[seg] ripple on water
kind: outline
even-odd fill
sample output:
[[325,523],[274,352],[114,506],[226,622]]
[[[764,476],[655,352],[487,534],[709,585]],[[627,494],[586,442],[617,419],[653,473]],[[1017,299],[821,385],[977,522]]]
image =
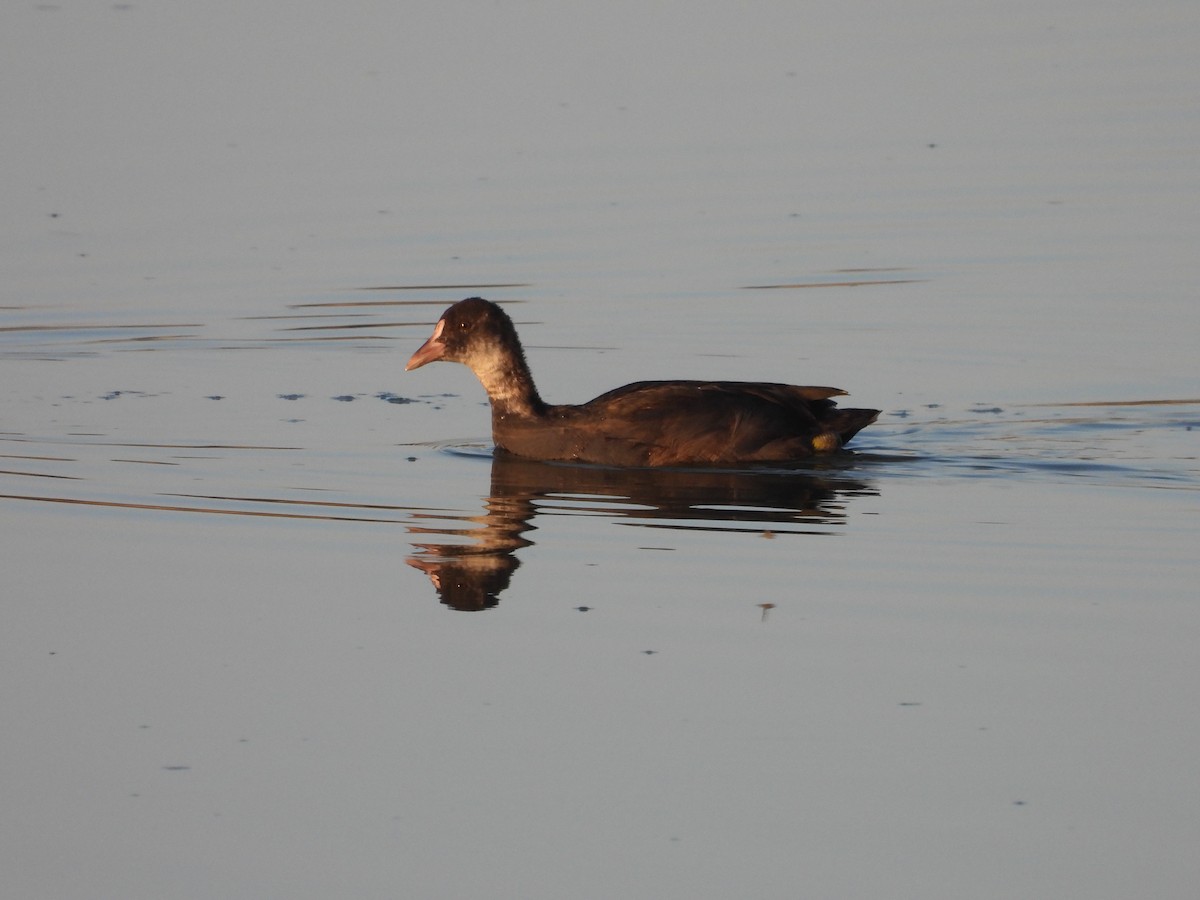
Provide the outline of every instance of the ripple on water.
[[887,420],[865,435],[860,452],[866,460],[879,448],[911,454],[911,466],[893,467],[892,474],[1031,476],[1041,478],[1088,478],[1115,485],[1167,486],[1189,488],[1200,487],[1200,465],[1196,462],[1200,400],[1102,403],[1064,404],[1060,407],[1037,406],[998,407],[981,415],[975,407],[960,416],[942,415],[917,424],[904,417],[889,429]]
[[[738,471],[678,470],[618,470],[563,464],[500,464],[486,438],[398,443],[384,437],[376,449],[362,449],[359,439],[326,445],[330,440],[320,423],[338,428],[332,410],[353,411],[375,424],[379,414],[331,395],[306,401],[330,408],[330,417],[311,416],[312,442],[288,440],[296,431],[280,424],[248,441],[238,434],[238,419],[206,420],[216,430],[207,441],[171,441],[144,431],[168,406],[175,417],[186,402],[168,391],[161,394],[121,391],[55,401],[56,413],[89,411],[91,428],[62,434],[0,433],[0,495],[7,499],[121,509],[406,525],[472,543],[478,527],[519,543],[531,515],[601,515],[643,527],[812,534],[837,532],[857,498],[885,492],[888,479],[913,477],[1033,479],[1194,490],[1200,485],[1196,448],[1198,402],[1049,407],[975,405],[957,412],[934,406],[917,413],[889,413],[857,439],[855,453],[804,462],[791,469],[775,467]],[[264,408],[294,406],[301,393],[281,391],[254,400]],[[109,403],[96,405],[97,396],[119,403],[136,398],[137,417],[116,419]],[[464,460],[490,461],[491,479],[479,469],[461,470]],[[103,422],[120,423],[120,437],[100,430]],[[431,521],[433,509],[447,513],[441,525]],[[194,404],[206,403],[207,391],[197,388]],[[482,519],[475,503],[483,496],[487,508]]]

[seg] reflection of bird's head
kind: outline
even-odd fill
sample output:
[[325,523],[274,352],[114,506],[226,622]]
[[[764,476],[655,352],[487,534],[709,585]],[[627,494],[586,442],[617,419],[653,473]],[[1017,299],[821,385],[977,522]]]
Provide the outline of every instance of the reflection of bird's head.
[[520,565],[516,557],[508,553],[492,554],[467,553],[460,555],[447,556],[441,555],[407,558],[408,564],[426,573],[439,595],[441,602],[450,608],[462,611],[477,611],[492,608],[498,604],[500,595],[508,586],[513,572]]

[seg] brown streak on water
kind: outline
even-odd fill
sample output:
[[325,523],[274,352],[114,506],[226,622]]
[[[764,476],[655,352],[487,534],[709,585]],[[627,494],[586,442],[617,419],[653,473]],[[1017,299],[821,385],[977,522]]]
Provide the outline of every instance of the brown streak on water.
[[250,510],[224,509],[217,509],[179,505],[90,500],[75,498],[10,494],[0,494],[0,499],[19,500],[118,509],[179,512],[285,519],[375,523],[380,524],[401,524],[398,520],[377,518],[288,513]]
[[1174,405],[1187,405],[1200,404],[1200,399],[1146,399],[1144,400],[1092,401],[1021,404],[1018,405],[1033,407],[1094,407],[1127,406]]

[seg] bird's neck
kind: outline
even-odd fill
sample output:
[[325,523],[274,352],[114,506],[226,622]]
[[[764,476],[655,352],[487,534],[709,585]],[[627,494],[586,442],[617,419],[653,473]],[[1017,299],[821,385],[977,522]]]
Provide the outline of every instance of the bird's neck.
[[522,354],[503,354],[489,357],[478,361],[473,369],[488,395],[494,420],[511,416],[528,417],[541,415],[546,407],[538,393],[529,368]]

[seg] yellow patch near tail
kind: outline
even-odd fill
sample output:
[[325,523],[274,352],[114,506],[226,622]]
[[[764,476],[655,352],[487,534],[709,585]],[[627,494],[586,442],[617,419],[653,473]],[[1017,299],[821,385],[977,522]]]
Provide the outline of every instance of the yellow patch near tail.
[[816,435],[812,439],[812,446],[815,453],[832,453],[841,449],[842,443],[838,435],[833,432],[824,432]]

